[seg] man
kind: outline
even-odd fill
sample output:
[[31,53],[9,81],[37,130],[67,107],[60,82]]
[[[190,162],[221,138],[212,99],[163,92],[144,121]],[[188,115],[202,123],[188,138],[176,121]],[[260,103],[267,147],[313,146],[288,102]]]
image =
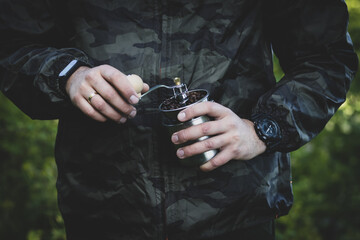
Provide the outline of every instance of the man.
[[[292,200],[289,152],[297,149],[316,136],[343,102],[357,68],[357,59],[347,32],[348,15],[345,2],[340,0],[262,1],[251,0],[237,1],[115,1],[37,1],[27,2],[1,1],[1,8],[1,91],[32,118],[47,119],[60,118],[55,153],[58,170],[57,185],[60,209],[64,219],[68,239],[274,239],[273,219],[288,213]],[[127,74],[138,74],[146,83],[141,92],[156,84],[169,84],[174,77],[180,77],[190,89],[207,89],[213,101],[196,104],[179,113],[178,120],[185,121],[204,114],[212,117],[212,121],[168,135],[161,122],[158,106],[168,96],[162,91],[151,93],[140,100],[127,78]],[[179,160],[211,149],[218,149],[220,153],[199,168],[182,166]],[[286,75],[276,84],[272,69],[272,49],[278,57]],[[206,135],[211,138],[180,148],[175,152],[173,145],[185,143]]]

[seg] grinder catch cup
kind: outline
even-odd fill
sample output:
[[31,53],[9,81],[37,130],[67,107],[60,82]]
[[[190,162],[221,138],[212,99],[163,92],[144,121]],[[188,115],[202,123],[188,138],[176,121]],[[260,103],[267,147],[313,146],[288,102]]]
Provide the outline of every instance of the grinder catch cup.
[[[208,91],[204,89],[188,90],[186,85],[181,82],[180,78],[175,78],[174,80],[175,86],[171,88],[173,88],[174,96],[171,97],[165,100],[160,104],[159,109],[163,115],[163,120],[162,124],[169,130],[170,136],[174,133],[186,128],[206,122],[211,120],[208,116],[203,116],[197,117],[185,122],[178,121],[177,117],[178,113],[188,107],[201,102],[208,101],[208,97],[209,95]],[[199,166],[203,164],[208,161],[216,155],[218,151],[216,150],[210,150],[203,153],[179,160],[182,165],[191,166]],[[204,136],[194,141],[190,141],[183,144],[175,145],[176,149],[184,146],[189,145],[195,142],[202,141],[210,137],[208,136]]]

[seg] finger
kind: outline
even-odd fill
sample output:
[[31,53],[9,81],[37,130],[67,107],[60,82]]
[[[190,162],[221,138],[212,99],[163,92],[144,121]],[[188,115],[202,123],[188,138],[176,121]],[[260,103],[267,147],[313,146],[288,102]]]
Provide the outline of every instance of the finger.
[[220,136],[216,136],[200,141],[196,142],[192,144],[178,149],[176,153],[178,157],[178,158],[182,159],[195,155],[211,150],[219,149],[222,147],[227,145],[229,140],[228,139],[226,135],[218,135]]
[[150,88],[148,84],[146,83],[143,84],[143,88],[141,92],[142,93],[143,93],[147,92]]
[[91,118],[97,121],[104,122],[108,119],[105,117],[93,108],[87,100],[83,98],[81,98],[77,103],[77,107],[84,113]]
[[229,153],[229,152],[224,149],[215,155],[215,157],[214,157],[204,164],[200,166],[200,169],[205,172],[208,172],[213,170],[225,164],[231,160],[232,159],[230,154]]
[[180,112],[178,115],[178,120],[184,122],[182,121],[187,121],[193,118],[204,115],[207,115],[216,119],[221,118],[225,116],[229,113],[229,109],[217,103],[213,102],[202,102],[193,105]]
[[114,121],[119,123],[123,123],[125,121],[123,115],[121,114],[117,111],[110,105],[98,94],[94,95],[89,102],[92,107],[104,116]]
[[102,65],[100,71],[101,75],[109,82],[110,82],[126,101],[132,104],[137,104],[139,100],[139,98],[135,90],[131,84],[128,80],[126,75],[121,72],[117,69],[108,65]]
[[211,121],[207,122],[187,128],[173,134],[171,138],[171,139],[174,144],[178,144],[185,143],[185,142],[198,139],[204,136],[208,136],[217,135],[225,132],[226,130],[226,125],[224,121],[220,120],[218,121]]
[[135,117],[136,113],[136,109],[131,105],[126,102],[119,94],[108,82],[104,81],[99,81],[97,82],[99,83],[95,84],[94,88],[101,97],[109,104],[118,111],[124,115],[126,115],[130,117],[131,118]]

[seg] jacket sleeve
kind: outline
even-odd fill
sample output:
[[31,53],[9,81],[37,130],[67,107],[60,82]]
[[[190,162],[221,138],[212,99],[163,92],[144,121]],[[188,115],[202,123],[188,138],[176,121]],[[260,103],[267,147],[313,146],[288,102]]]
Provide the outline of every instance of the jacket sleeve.
[[67,46],[70,31],[66,27],[66,19],[59,19],[58,16],[67,16],[61,9],[57,9],[49,4],[51,1],[42,0],[28,1],[18,1],[2,0],[0,3],[0,29],[1,33],[0,46],[0,90],[23,111],[32,118],[37,119],[51,119],[58,118],[66,107],[70,105],[70,102],[60,89],[57,77],[63,68],[73,59],[77,59],[91,65],[90,60],[85,53],[79,49],[71,48]]
[[264,113],[269,115],[277,121],[282,130],[282,141],[275,150],[285,152],[289,152],[297,149],[315,137],[325,126],[329,120],[344,101],[351,82],[357,70],[358,64],[357,56],[354,51],[350,37],[347,31],[348,17],[347,6],[343,0],[281,0],[274,4],[271,0],[272,6],[267,7],[267,16],[266,23],[267,35],[271,42],[274,51],[278,58],[285,75],[274,87],[260,98],[254,110],[255,114]]

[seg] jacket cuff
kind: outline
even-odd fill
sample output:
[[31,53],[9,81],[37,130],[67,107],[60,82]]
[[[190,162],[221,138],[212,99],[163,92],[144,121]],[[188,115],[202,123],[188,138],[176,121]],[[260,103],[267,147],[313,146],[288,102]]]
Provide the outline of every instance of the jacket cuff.
[[[44,91],[48,93],[50,98],[52,102],[58,102],[66,100],[69,98],[64,88],[64,84],[66,84],[66,79],[60,79],[59,75],[69,64],[72,60],[77,60],[83,63],[87,66],[93,66],[92,62],[85,54],[77,52],[71,52],[67,53],[63,52],[58,55],[53,56],[46,61],[41,68],[40,73],[37,79],[36,84],[43,85],[39,87]],[[60,82],[65,80],[65,82],[60,83]],[[48,90],[45,89],[48,88]]]
[[59,76],[62,71],[69,65],[71,61],[75,59],[73,56],[62,56],[64,57],[60,57],[54,64],[54,73],[52,81],[50,81],[50,87],[60,96],[64,98],[66,98],[68,97],[62,86],[60,77]]

